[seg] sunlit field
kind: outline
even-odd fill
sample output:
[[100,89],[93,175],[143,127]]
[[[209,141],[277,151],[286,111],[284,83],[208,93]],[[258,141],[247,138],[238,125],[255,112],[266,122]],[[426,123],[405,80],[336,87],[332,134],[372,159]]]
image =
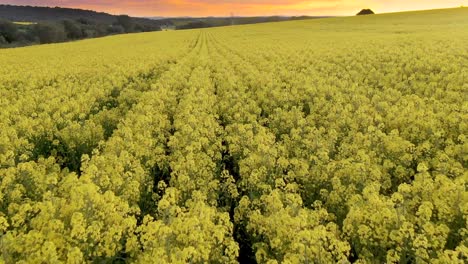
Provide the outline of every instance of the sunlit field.
[[64,43],[0,50],[0,263],[376,263],[466,263],[468,259],[468,192],[468,8],[308,20],[191,30],[130,34]]
[[33,22],[13,22],[14,24],[26,26],[31,25],[37,24]]

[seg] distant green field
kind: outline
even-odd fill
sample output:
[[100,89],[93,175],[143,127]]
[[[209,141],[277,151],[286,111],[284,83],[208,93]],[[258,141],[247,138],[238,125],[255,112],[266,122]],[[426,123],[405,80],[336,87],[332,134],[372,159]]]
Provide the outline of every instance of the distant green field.
[[34,25],[38,23],[33,22],[13,22],[14,24],[27,26],[30,25]]
[[193,30],[131,34],[59,44],[0,50],[0,263],[376,263],[467,263],[468,249],[468,27],[468,8],[283,22]]

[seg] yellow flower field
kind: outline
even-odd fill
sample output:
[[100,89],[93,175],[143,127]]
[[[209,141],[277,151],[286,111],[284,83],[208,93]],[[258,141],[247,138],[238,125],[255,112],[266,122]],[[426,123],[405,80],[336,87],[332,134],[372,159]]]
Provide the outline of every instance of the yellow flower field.
[[468,49],[468,8],[451,9],[354,17],[344,17],[191,30],[130,34],[65,43],[0,50],[0,263],[411,263],[466,263],[468,259]]

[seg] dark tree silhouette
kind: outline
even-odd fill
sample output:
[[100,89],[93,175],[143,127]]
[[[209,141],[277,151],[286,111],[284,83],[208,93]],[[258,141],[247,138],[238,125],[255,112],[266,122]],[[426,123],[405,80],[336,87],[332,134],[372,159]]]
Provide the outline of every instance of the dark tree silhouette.
[[2,37],[2,41],[0,42],[6,42],[10,43],[16,40],[17,32],[17,27],[12,23],[8,21],[0,20],[0,36]]
[[39,39],[40,43],[51,43],[62,42],[66,40],[66,33],[64,28],[63,25],[59,24],[47,23],[41,23],[43,24],[39,24],[35,25],[34,30]]
[[132,20],[129,16],[125,15],[121,15],[117,17],[117,23],[123,27],[127,33],[132,32],[134,28],[134,25]]
[[71,20],[64,20],[63,23],[65,31],[66,34],[68,39],[78,39],[83,38],[83,32],[79,24]]
[[375,14],[371,9],[363,9],[356,15],[368,15]]
[[[131,17],[124,15],[118,16],[86,10],[64,8],[60,8],[5,5],[0,5],[0,47],[14,47],[35,44],[60,42],[88,38],[98,37],[115,34],[138,32],[159,31],[162,25],[173,25],[172,21],[168,19],[162,20],[155,20],[144,18]],[[12,22],[32,22],[29,24],[16,24]]]

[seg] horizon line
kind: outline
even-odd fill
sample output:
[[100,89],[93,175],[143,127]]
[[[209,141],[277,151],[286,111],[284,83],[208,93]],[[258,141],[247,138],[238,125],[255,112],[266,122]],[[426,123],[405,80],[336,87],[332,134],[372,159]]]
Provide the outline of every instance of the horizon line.
[[[159,18],[163,19],[178,18],[224,18],[235,17],[239,18],[258,17],[321,17],[325,18],[329,17],[345,17],[354,16],[358,13],[354,13],[349,15],[324,15],[326,14],[318,15],[299,14],[293,15],[281,14],[259,15],[233,15],[235,16],[227,15],[218,15],[196,16],[189,15],[167,16],[158,15],[142,16],[134,15],[123,13],[117,13],[106,11],[102,11],[91,9],[82,8],[76,7],[52,6],[46,5],[31,5],[9,4],[1,4],[0,2],[0,6],[16,6],[27,7],[52,8],[71,9],[87,11],[112,15],[114,16],[125,15],[136,18],[143,18],[150,19]],[[392,12],[384,12],[380,13],[369,7],[362,8],[356,12],[358,12],[364,9],[370,9],[376,13],[374,14],[391,14],[395,13],[416,12],[421,11],[440,10],[449,9],[464,8],[468,8],[467,6],[463,5],[459,6],[440,8],[416,9],[403,10]]]

